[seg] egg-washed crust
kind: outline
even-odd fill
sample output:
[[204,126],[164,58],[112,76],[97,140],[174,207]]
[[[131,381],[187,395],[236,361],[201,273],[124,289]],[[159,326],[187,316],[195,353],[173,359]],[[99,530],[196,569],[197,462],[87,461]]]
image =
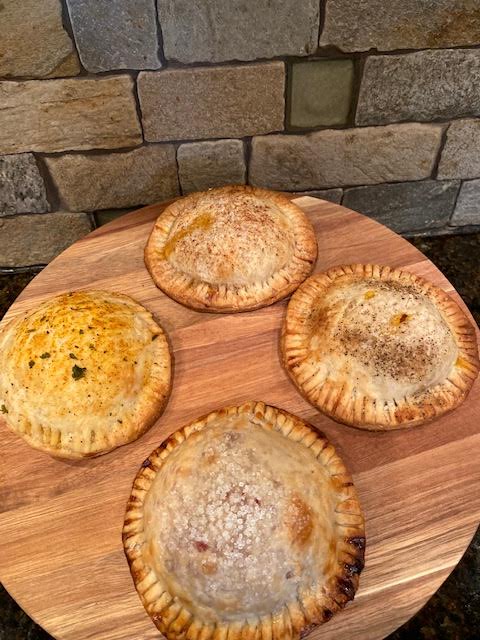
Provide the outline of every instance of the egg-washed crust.
[[[144,461],[135,479],[127,506],[123,530],[123,545],[136,589],[145,608],[156,626],[168,640],[219,640],[224,639],[249,640],[273,639],[282,640],[297,639],[308,634],[317,626],[327,621],[353,598],[358,587],[360,574],[364,566],[365,544],[364,519],[352,479],[344,464],[324,434],[294,415],[260,402],[250,401],[241,405],[224,408],[197,419],[175,432]],[[143,550],[146,544],[144,529],[144,502],[156,475],[171,452],[184,442],[194,433],[207,428],[210,422],[218,418],[246,414],[253,424],[278,432],[285,437],[310,449],[332,479],[338,496],[336,509],[337,552],[334,576],[325,583],[318,583],[309,589],[298,589],[296,601],[286,602],[281,609],[264,616],[250,617],[243,622],[221,622],[221,611],[217,612],[220,620],[215,624],[205,623],[194,615],[167,590],[161,578],[147,562]]]
[[[199,311],[223,313],[241,312],[267,306],[287,296],[298,287],[312,271],[317,257],[317,242],[313,228],[302,210],[281,193],[255,187],[239,185],[214,188],[204,192],[197,192],[179,199],[167,207],[157,219],[145,248],[145,263],[156,285],[165,293],[179,303]],[[235,196],[241,194],[255,197],[279,208],[286,217],[291,226],[295,240],[295,247],[290,260],[285,266],[265,279],[259,273],[259,281],[246,286],[236,286],[229,284],[208,282],[193,277],[177,269],[168,259],[163,251],[169,239],[169,234],[178,216],[195,206],[197,202],[206,197],[212,200],[211,208],[214,212],[216,196]]]
[[[166,405],[170,393],[172,364],[168,341],[165,333],[149,311],[129,297],[118,293],[96,290],[82,290],[60,295],[44,302],[0,328],[0,420],[12,431],[33,447],[58,458],[75,459],[98,456],[137,439],[154,423]],[[22,390],[14,379],[16,373],[32,377],[41,373],[41,367],[53,359],[54,354],[34,354],[28,344],[28,336],[33,335],[33,329],[24,331],[23,341],[13,353],[16,361],[12,379],[8,378],[7,365],[3,360],[17,332],[22,332],[21,324],[35,316],[39,325],[54,305],[57,311],[78,300],[78,296],[88,304],[92,303],[122,305],[132,318],[132,324],[139,323],[151,336],[150,344],[144,345],[144,355],[150,349],[151,365],[147,381],[141,387],[132,411],[128,411],[119,406],[114,416],[97,414],[94,426],[86,433],[64,433],[61,428],[65,425],[68,432],[68,416],[60,428],[53,428],[47,421],[35,417],[35,410],[30,411],[20,399]],[[58,328],[59,348],[66,361],[63,371],[59,373],[58,383],[62,384],[65,379],[78,377],[74,384],[77,400],[82,391],[82,366],[86,361],[63,352],[62,340],[68,337],[68,331],[75,331],[78,348],[93,347],[91,327],[79,330],[74,315],[67,316],[67,324],[55,327],[56,312],[43,328],[47,334]],[[113,366],[118,383],[127,388],[132,372],[122,375],[123,351],[118,351],[102,356],[106,365]],[[45,404],[50,403],[49,385],[55,385],[55,369],[50,377],[45,373]],[[94,386],[98,381],[98,373],[91,367],[86,369],[89,382]],[[69,397],[65,394],[62,410],[69,406]],[[136,360],[133,364],[133,376],[139,369]],[[142,353],[138,350],[135,354],[140,361]],[[95,404],[94,392],[88,395]],[[104,385],[97,385],[101,392]],[[69,318],[73,324],[68,327]],[[128,341],[128,335],[123,337]]]
[[[323,273],[314,274],[300,286],[290,300],[282,330],[281,347],[283,365],[293,381],[304,397],[322,412],[337,421],[359,428],[374,430],[390,430],[421,425],[457,408],[466,398],[479,372],[478,350],[475,329],[459,306],[441,289],[421,277],[409,272],[387,266],[353,264],[336,266]],[[411,285],[434,304],[449,327],[458,349],[458,357],[446,379],[420,393],[387,401],[358,393],[354,399],[350,393],[343,393],[343,386],[329,377],[318,385],[314,379],[318,367],[312,363],[309,348],[308,318],[317,301],[337,279],[352,276],[352,280],[366,278]]]

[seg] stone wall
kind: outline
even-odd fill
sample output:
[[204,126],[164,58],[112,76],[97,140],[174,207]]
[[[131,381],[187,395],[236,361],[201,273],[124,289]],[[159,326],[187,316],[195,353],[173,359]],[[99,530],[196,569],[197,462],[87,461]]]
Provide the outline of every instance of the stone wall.
[[446,233],[480,226],[480,6],[478,0],[357,0],[210,0],[202,2],[182,0],[0,0],[0,269],[44,263],[92,228],[134,207],[226,183],[245,183],[316,195],[364,212],[403,234]]

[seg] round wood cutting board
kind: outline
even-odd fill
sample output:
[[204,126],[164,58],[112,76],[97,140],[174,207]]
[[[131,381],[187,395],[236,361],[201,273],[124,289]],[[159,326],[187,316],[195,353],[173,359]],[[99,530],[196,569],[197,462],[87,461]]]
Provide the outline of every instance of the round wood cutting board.
[[[32,449],[0,421],[2,452],[0,463],[0,580],[25,611],[58,640],[152,640],[160,636],[143,608],[132,581],[122,547],[121,532],[126,503],[135,474],[145,457],[169,434],[191,420],[217,408],[254,399],[278,406],[303,418],[327,433],[352,472],[366,516],[367,544],[366,565],[354,603],[310,635],[310,639],[375,640],[383,638],[407,620],[426,602],[456,565],[474,533],[480,514],[480,404],[478,379],[466,402],[457,411],[423,427],[384,433],[362,431],[338,424],[320,414],[301,397],[281,367],[277,344],[287,301],[255,311],[227,316],[194,312],[171,300],[155,287],[143,263],[143,250],[154,221],[166,204],[140,209],[98,229],[65,251],[37,276],[14,303],[3,322],[60,292],[84,288],[108,289],[130,295],[154,313],[170,336],[175,362],[172,394],[163,416],[140,440],[101,457],[78,462],[60,461]],[[315,226],[320,250],[316,271],[343,263],[366,262],[401,266],[427,278],[461,300],[444,276],[411,244],[379,224],[345,208],[310,197],[295,198]]]

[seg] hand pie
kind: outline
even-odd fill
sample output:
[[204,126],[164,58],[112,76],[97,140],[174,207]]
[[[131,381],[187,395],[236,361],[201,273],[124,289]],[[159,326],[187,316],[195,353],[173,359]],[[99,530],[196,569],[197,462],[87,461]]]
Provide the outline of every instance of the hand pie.
[[244,186],[230,186],[192,194],[176,201],[165,209],[156,222],[145,250],[146,265],[158,287],[175,300],[195,309],[216,312],[234,312],[253,309],[268,305],[287,296],[311,273],[317,254],[317,246],[313,229],[302,210],[280,193]]
[[282,337],[283,362],[292,379],[309,401],[335,420],[361,428],[384,430],[419,425],[456,408],[466,397],[478,373],[479,363],[474,329],[458,305],[442,290],[412,273],[378,265],[351,265],[337,267],[311,277],[296,292],[289,302]]
[[249,402],[241,406],[222,409],[197,420],[177,431],[144,462],[136,477],[128,504],[123,532],[124,546],[136,588],[145,607],[158,629],[170,640],[209,638],[298,638],[325,621],[354,597],[363,565],[365,543],[363,518],[351,477],[332,446],[324,436],[293,415],[259,402]]
[[15,318],[0,331],[0,416],[12,430],[34,447],[57,457],[76,458],[99,455],[138,438],[159,416],[169,396],[171,369],[169,347],[164,333],[148,311],[127,296],[103,291],[79,291],[61,295],[45,302],[22,317]]

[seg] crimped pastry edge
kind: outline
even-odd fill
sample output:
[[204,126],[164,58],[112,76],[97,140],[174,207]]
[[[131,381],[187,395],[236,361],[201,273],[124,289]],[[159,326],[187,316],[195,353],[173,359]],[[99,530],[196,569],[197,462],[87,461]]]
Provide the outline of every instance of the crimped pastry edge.
[[7,415],[0,415],[0,420],[16,435],[20,437],[34,448],[57,458],[75,460],[99,456],[107,453],[120,446],[131,443],[143,435],[161,415],[168,401],[172,385],[172,368],[173,358],[166,333],[161,326],[154,318],[152,313],[129,296],[112,291],[95,289],[78,289],[60,294],[47,299],[13,319],[0,328],[0,344],[3,337],[31,314],[48,305],[56,298],[62,297],[70,293],[78,292],[106,296],[125,303],[134,311],[142,315],[154,335],[159,336],[154,340],[155,354],[159,364],[153,363],[148,385],[143,389],[144,396],[143,401],[138,408],[136,420],[128,424],[124,423],[127,431],[125,437],[120,440],[103,445],[93,450],[89,448],[75,449],[58,446],[58,438],[62,436],[58,430],[53,430],[46,425],[39,425],[36,431],[42,433],[42,441],[32,435],[32,424],[28,422],[27,427],[28,432],[21,432],[9,421]]
[[[365,543],[364,519],[351,475],[325,435],[295,416],[283,410],[255,401],[250,401],[238,406],[230,406],[210,413],[191,422],[175,432],[149,455],[143,463],[135,478],[127,505],[122,536],[124,549],[136,590],[147,612],[156,626],[168,640],[218,640],[228,638],[259,640],[275,638],[282,640],[297,639],[306,635],[315,627],[327,621],[353,598],[358,587],[359,577],[364,565]],[[342,494],[335,511],[338,517],[336,523],[339,536],[337,559],[338,573],[326,584],[317,584],[313,589],[301,591],[297,600],[286,604],[274,614],[240,622],[204,624],[164,588],[154,569],[145,563],[142,553],[144,542],[143,504],[152,483],[165,458],[194,432],[204,429],[214,419],[247,412],[255,424],[277,431],[288,438],[309,447],[320,462],[336,480],[337,491]]]
[[[185,306],[202,312],[231,313],[252,310],[267,306],[287,296],[298,287],[312,271],[317,257],[317,243],[314,230],[303,211],[280,192],[243,185],[229,185],[191,194],[177,200],[168,206],[157,219],[151,232],[144,251],[145,264],[157,287],[170,297]],[[177,215],[178,202],[185,203],[186,199],[194,203],[206,194],[215,194],[222,195],[244,193],[271,201],[288,214],[292,224],[296,240],[295,253],[291,262],[264,282],[246,287],[223,285],[215,285],[189,276],[177,270],[164,258],[159,260],[153,239],[161,237],[165,242]]]
[[[355,427],[370,430],[388,430],[418,426],[431,421],[457,408],[466,398],[478,374],[480,367],[475,329],[457,303],[443,290],[424,278],[406,270],[374,264],[352,264],[335,266],[323,272],[312,275],[300,286],[290,299],[282,329],[280,345],[283,366],[300,392],[311,404],[336,421]],[[301,323],[295,321],[300,311],[307,307],[321,292],[326,290],[338,278],[347,275],[378,279],[382,281],[398,281],[406,284],[413,283],[439,308],[453,335],[458,348],[462,366],[454,366],[447,379],[423,393],[429,397],[421,404],[417,401],[421,396],[408,396],[398,401],[386,402],[381,408],[373,398],[358,394],[355,401],[342,395],[338,386],[328,381],[322,384],[320,398],[315,397],[311,391],[307,392],[298,381],[295,370],[302,361],[298,354],[298,348],[307,349]]]

